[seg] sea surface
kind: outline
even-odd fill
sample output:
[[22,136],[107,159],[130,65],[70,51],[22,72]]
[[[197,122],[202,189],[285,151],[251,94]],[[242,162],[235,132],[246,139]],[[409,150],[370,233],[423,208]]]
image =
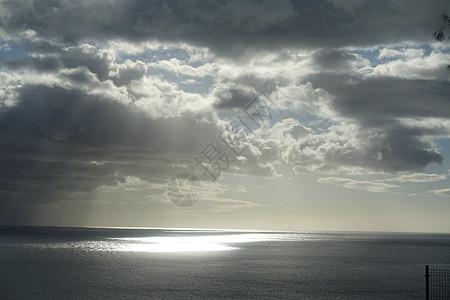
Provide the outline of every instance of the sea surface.
[[365,232],[267,232],[198,230],[152,229],[28,228],[0,228],[0,299],[127,299],[246,298],[262,299],[266,298],[303,299],[425,299],[425,264],[450,268],[450,234],[369,233]]

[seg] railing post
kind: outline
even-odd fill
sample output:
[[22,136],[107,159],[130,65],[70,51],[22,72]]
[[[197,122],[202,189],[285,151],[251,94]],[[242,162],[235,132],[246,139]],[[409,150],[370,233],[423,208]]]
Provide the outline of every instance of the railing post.
[[426,265],[426,275],[425,273],[426,281],[426,300],[429,300],[429,280],[430,276],[429,271],[429,265]]

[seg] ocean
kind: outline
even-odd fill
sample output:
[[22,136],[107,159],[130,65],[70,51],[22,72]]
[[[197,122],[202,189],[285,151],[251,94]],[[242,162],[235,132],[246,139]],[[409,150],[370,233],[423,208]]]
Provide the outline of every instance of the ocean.
[[154,229],[47,228],[39,227],[10,228],[0,228],[0,299],[168,299],[205,298],[234,299],[238,298],[269,299],[277,298],[290,299],[425,299],[425,265],[440,266],[450,266],[450,234],[381,233],[363,232],[284,232]]

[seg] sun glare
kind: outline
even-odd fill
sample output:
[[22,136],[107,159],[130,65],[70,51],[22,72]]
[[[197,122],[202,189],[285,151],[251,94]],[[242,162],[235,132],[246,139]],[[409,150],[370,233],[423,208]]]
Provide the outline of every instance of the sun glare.
[[299,236],[297,235],[261,234],[231,234],[229,235],[186,236],[154,237],[124,238],[117,238],[110,241],[114,243],[111,248],[112,251],[139,252],[197,252],[220,251],[227,251],[239,249],[239,244],[244,243],[264,241],[269,241],[294,239],[298,240]]
[[[116,239],[112,250],[130,252],[195,252],[228,251],[238,249],[237,247],[230,245],[234,240],[231,236],[226,237],[220,236],[203,236],[181,237],[156,237],[134,238],[126,238]],[[240,239],[235,239],[236,243]]]
[[228,246],[220,243],[214,242],[193,240],[189,239],[183,239],[182,241],[178,240],[170,241],[160,241],[153,243],[130,243],[125,245],[125,251],[134,252],[194,252],[217,251],[224,251],[233,250],[237,248],[235,247]]
[[[247,243],[269,241],[288,241],[311,240],[311,234],[293,234],[261,233],[244,233],[242,234],[221,234],[184,236],[165,236],[118,238],[109,238],[105,240],[62,243],[55,243],[45,244],[45,248],[72,248],[81,249],[89,251],[112,252],[137,252],[160,253],[195,252],[209,252],[228,251],[240,249],[240,244]],[[42,247],[42,244],[30,244],[29,247]]]

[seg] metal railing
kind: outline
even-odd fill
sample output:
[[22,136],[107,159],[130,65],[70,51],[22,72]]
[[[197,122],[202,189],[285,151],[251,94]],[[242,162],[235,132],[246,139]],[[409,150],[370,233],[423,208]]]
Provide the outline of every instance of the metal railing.
[[443,299],[450,300],[450,270],[448,269],[430,268],[429,265],[426,265],[425,273],[426,281],[426,300],[433,299]]

